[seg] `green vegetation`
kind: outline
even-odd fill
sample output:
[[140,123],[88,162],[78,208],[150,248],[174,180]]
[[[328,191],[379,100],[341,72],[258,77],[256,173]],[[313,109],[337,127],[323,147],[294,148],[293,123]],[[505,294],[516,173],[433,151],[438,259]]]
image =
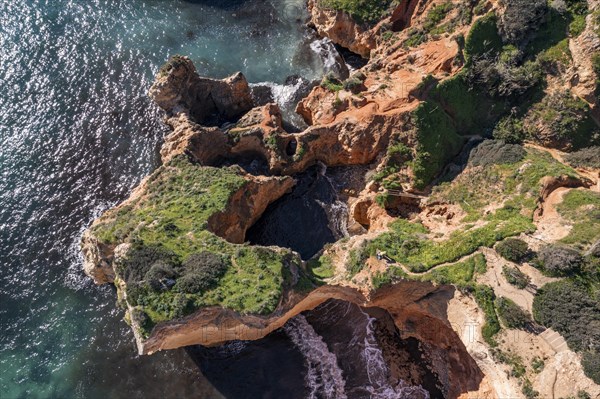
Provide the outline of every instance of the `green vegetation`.
[[565,157],[566,162],[570,165],[574,167],[591,168],[595,168],[600,169],[600,146],[591,146],[572,153],[566,154]]
[[541,249],[533,263],[538,268],[542,270],[544,274],[554,277],[565,277],[572,276],[580,272],[584,262],[584,259],[577,250],[565,246],[551,245],[547,245]]
[[[453,8],[453,4],[449,1],[443,3],[437,4],[432,7],[424,19],[423,26],[418,28],[411,28],[409,31],[409,36],[403,44],[405,48],[415,47],[428,40],[429,40],[430,35],[436,35],[447,32],[452,32],[459,21],[452,21],[447,24],[440,24],[446,17]],[[470,22],[471,17],[469,13],[469,19],[466,23]]]
[[344,86],[342,82],[334,76],[331,74],[327,74],[323,79],[320,85],[324,88],[328,90],[333,92],[337,92],[343,90]]
[[600,311],[600,284],[597,278],[593,281],[586,280],[586,275],[546,284],[540,289],[534,299],[533,308],[533,314],[536,321],[559,332],[566,340],[570,348],[575,351],[583,352],[583,365],[585,373],[597,383],[600,383],[600,355],[598,345],[600,341]]
[[539,392],[533,389],[533,386],[529,380],[530,379],[525,379],[523,383],[522,389],[522,393],[525,395],[526,399],[535,399],[539,398]]
[[333,265],[332,260],[329,256],[323,255],[316,259],[311,259],[308,263],[308,267],[312,275],[321,280],[327,279],[333,277],[334,273],[334,269]]
[[463,137],[459,136],[449,116],[438,106],[431,102],[424,102],[413,112],[413,118],[417,131],[417,135],[419,143],[417,149],[417,154],[412,163],[412,167],[415,178],[415,185],[420,188],[423,188],[432,181],[437,174],[446,164],[451,158],[458,154],[465,141]]
[[531,280],[530,277],[525,274],[516,268],[507,266],[503,266],[503,271],[502,273],[510,284],[522,289],[526,288],[529,284]]
[[579,98],[574,96],[568,91],[554,92],[546,96],[532,107],[525,117],[524,124],[528,137],[546,146],[554,148],[575,150],[595,144],[600,143],[600,131],[591,116],[589,105]]
[[525,150],[522,146],[513,144],[507,144],[502,141],[485,140],[476,147],[471,150],[468,161],[469,165],[476,166],[505,165],[510,165],[515,164],[523,160],[527,154]]
[[503,46],[502,39],[498,33],[497,24],[497,18],[494,13],[490,13],[476,21],[466,38],[464,51],[465,53],[465,58],[467,62],[467,66],[472,62],[474,57],[482,56],[488,53],[499,53]]
[[[505,200],[505,206],[511,206],[520,210],[521,214],[532,215],[535,208],[540,188],[540,180],[546,176],[554,176],[558,177],[562,175],[576,177],[577,173],[572,168],[565,166],[557,161],[548,153],[529,149],[521,161],[514,163],[490,164],[480,168],[465,171],[451,182],[441,184],[433,189],[430,201],[448,201],[460,205],[468,214],[464,221],[476,221],[484,217],[484,208],[493,200],[499,203]],[[472,151],[473,156],[471,162],[476,162],[477,158],[485,159],[494,157],[486,151],[480,153]],[[509,161],[516,158],[512,151],[506,151],[506,155],[497,162]],[[501,153],[500,149],[495,151]]]
[[383,18],[388,11],[390,7],[396,1],[392,0],[320,0],[322,5],[322,6],[333,9],[346,12],[358,22],[361,23],[374,24]]
[[600,239],[600,193],[589,190],[571,190],[563,197],[563,201],[557,206],[557,210],[561,216],[574,226],[566,237],[560,241],[566,244],[575,245],[583,249]]
[[107,212],[91,230],[102,243],[112,245],[124,242],[132,243],[127,255],[116,264],[117,277],[125,282],[128,302],[137,309],[134,319],[142,322],[143,334],[147,334],[152,325],[158,322],[184,316],[202,307],[218,305],[244,313],[269,314],[278,304],[284,284],[289,284],[290,276],[287,267],[300,262],[287,251],[231,244],[207,230],[210,217],[225,210],[231,196],[245,187],[246,181],[237,168],[213,168],[194,165],[184,157],[178,157],[162,166],[149,177],[142,192],[126,205]]
[[354,277],[357,274],[363,269],[368,258],[369,254],[367,250],[366,243],[363,243],[357,248],[350,250],[348,263],[346,266],[350,278]]
[[563,66],[567,66],[572,60],[572,56],[569,47],[569,39],[565,38],[559,42],[555,45],[551,47],[539,54],[538,59],[545,67],[548,72],[553,72],[554,67],[559,64]]
[[497,244],[495,248],[499,255],[508,260],[512,262],[519,263],[526,259],[529,253],[528,244],[522,240],[514,238],[509,238]]
[[485,342],[492,347],[497,346],[497,343],[493,337],[499,332],[501,328],[496,311],[494,303],[496,297],[492,288],[492,287],[485,285],[476,285],[475,290],[474,297],[478,305],[485,315],[485,323],[482,327],[482,336]]
[[533,323],[530,315],[513,301],[504,297],[499,297],[495,302],[497,313],[504,326],[511,329],[526,329]]
[[511,43],[519,43],[527,37],[529,33],[537,28],[548,10],[548,5],[546,0],[508,0],[502,3],[507,6],[503,13],[499,26],[501,32],[504,40]]
[[440,284],[453,284],[460,288],[464,288],[469,286],[473,283],[475,275],[485,273],[487,266],[484,254],[479,253],[464,261],[454,264],[435,269],[421,277],[421,281],[431,281]]
[[536,356],[532,359],[532,363],[531,366],[533,370],[536,374],[538,374],[544,369],[545,363],[544,359],[542,359]]
[[511,353],[504,352],[498,348],[493,348],[490,352],[495,361],[509,365],[511,367],[511,371],[510,375],[517,378],[520,378],[524,376],[526,372],[526,368],[524,364],[523,359],[519,355]]
[[512,115],[510,115],[501,119],[494,128],[493,133],[494,139],[501,140],[507,143],[512,144],[522,144],[525,138],[525,133],[522,120]]
[[[582,359],[582,367],[583,365],[585,375],[589,378],[593,380],[596,384],[600,384],[600,354],[596,348],[596,351],[584,351]],[[589,394],[587,397],[589,398]]]
[[412,151],[410,147],[399,141],[396,142],[391,144],[390,145],[387,150],[387,155],[383,163],[384,167],[373,177],[373,180],[382,184],[385,189],[401,189],[401,184],[400,177],[395,174],[400,171],[402,166],[412,159]]
[[588,5],[586,0],[566,0],[567,9],[570,14],[571,21],[569,25],[569,33],[571,37],[576,37],[580,35],[584,30],[586,25],[586,17],[589,13]]

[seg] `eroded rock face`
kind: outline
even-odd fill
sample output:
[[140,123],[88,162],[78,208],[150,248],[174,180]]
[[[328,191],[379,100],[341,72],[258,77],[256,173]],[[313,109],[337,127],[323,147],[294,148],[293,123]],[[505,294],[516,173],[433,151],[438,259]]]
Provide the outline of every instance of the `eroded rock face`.
[[484,376],[447,320],[446,307],[454,292],[454,288],[447,286],[434,286],[428,283],[404,281],[396,285],[380,290],[369,299],[354,289],[337,286],[326,286],[318,288],[304,297],[294,294],[287,297],[276,313],[268,317],[241,315],[225,309],[215,308],[204,309],[183,320],[162,324],[155,329],[152,334],[140,347],[140,353],[152,353],[159,350],[171,349],[189,345],[200,344],[207,346],[219,345],[232,340],[254,340],[262,338],[281,327],[291,318],[305,311],[310,310],[331,299],[336,299],[351,302],[364,307],[377,307],[389,313],[403,338],[414,337],[422,343],[424,352],[432,361],[434,370],[442,384],[445,397],[456,398],[462,393],[477,391]]
[[311,22],[315,27],[319,35],[327,37],[335,43],[350,50],[351,51],[360,55],[364,58],[368,58],[372,50],[376,48],[376,44],[375,35],[369,30],[362,27],[357,23],[347,14],[339,11],[322,8],[317,0],[308,0],[308,7],[311,14]]
[[89,229],[83,233],[81,244],[81,248],[84,260],[83,263],[84,272],[97,284],[113,283],[115,278],[115,273],[112,265],[114,256],[114,246],[102,244]]
[[208,220],[208,230],[214,233],[230,242],[240,244],[244,242],[247,230],[257,221],[264,212],[268,205],[285,194],[293,187],[295,183],[294,179],[287,177],[271,177],[257,176],[252,178],[243,190],[239,190],[231,196],[226,210],[212,215]]
[[[573,56],[574,70],[570,78],[570,82],[573,92],[597,108],[598,99],[595,92],[597,79],[592,63],[592,56],[600,52],[600,39],[594,31],[597,27],[595,25],[594,17],[591,12],[586,19],[586,29],[577,37],[569,41],[569,48]],[[596,2],[589,2],[593,9],[600,10],[600,3]]]
[[197,123],[216,123],[237,118],[252,108],[253,102],[250,88],[246,79],[242,73],[237,73],[223,80],[201,78],[197,73],[192,61],[187,57],[176,56],[171,59],[161,70],[149,92],[149,96],[169,115],[176,115],[180,113],[188,113]]

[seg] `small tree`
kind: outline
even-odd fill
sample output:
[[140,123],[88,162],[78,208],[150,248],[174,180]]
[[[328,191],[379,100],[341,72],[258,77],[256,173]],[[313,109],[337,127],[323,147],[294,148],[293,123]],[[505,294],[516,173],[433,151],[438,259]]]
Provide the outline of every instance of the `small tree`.
[[521,289],[525,289],[531,280],[529,276],[526,275],[519,270],[513,267],[504,266],[502,272],[508,282],[513,285]]
[[507,239],[497,244],[495,248],[499,255],[508,260],[514,262],[519,263],[526,259],[529,254],[528,244],[522,240],[514,238],[507,238]]

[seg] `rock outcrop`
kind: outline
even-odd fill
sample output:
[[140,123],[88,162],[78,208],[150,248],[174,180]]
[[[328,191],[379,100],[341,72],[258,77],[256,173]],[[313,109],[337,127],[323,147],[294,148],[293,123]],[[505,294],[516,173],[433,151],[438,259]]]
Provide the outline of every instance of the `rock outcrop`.
[[369,29],[362,26],[355,21],[347,14],[343,12],[322,7],[317,0],[308,0],[308,7],[311,14],[311,22],[316,29],[319,35],[327,37],[335,43],[365,58],[369,57],[372,50],[376,48],[376,41],[374,33]]
[[156,80],[149,92],[149,96],[169,115],[177,115],[181,113],[188,113],[196,122],[204,124],[216,124],[222,121],[228,121],[239,117],[252,108],[253,102],[250,88],[244,74],[238,73],[223,80],[217,80],[199,77],[191,60],[187,57],[175,56],[160,70]]

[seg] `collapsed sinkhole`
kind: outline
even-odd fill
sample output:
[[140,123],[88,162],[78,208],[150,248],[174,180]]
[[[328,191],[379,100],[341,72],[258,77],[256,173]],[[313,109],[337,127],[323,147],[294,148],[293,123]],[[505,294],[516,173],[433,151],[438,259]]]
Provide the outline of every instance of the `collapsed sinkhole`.
[[345,204],[339,201],[335,187],[325,173],[326,168],[322,165],[315,165],[295,176],[297,182],[291,193],[285,195],[270,205],[259,219],[246,233],[246,241],[256,245],[270,246],[272,245],[289,248],[299,253],[304,260],[309,259],[321,250],[326,244],[335,242],[346,234],[344,226],[347,219],[347,210]]
[[[412,337],[402,338],[390,314],[381,308],[364,308],[346,301],[331,299],[312,310],[304,312],[287,322],[284,327],[276,330],[264,338],[256,341],[234,341],[221,346],[211,348],[195,345],[186,348],[187,352],[211,383],[228,398],[257,397],[308,397],[311,391],[319,397],[332,390],[339,396],[361,398],[384,392],[402,397],[421,398],[427,397],[440,398],[444,396],[440,388],[441,384],[430,359],[423,353],[421,341]],[[289,396],[292,391],[298,396]]]

